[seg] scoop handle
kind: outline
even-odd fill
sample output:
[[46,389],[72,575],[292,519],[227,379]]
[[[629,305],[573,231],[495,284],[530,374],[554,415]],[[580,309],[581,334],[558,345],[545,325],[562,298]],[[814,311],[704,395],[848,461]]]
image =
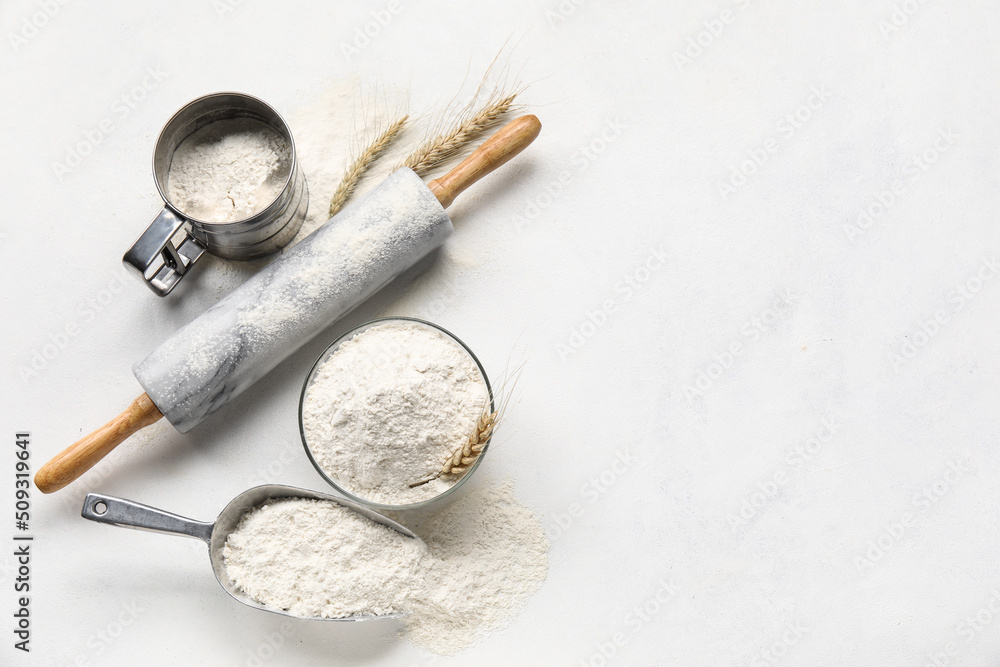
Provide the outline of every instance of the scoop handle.
[[209,544],[214,524],[190,519],[132,501],[96,493],[87,493],[80,515],[86,519],[105,524],[163,533],[174,534],[200,539]]
[[427,186],[437,198],[443,207],[447,208],[459,194],[481,178],[505,163],[524,149],[537,137],[541,129],[541,123],[535,115],[524,115],[513,120],[502,128],[447,174],[430,182]]
[[137,431],[156,422],[162,415],[147,394],[143,393],[131,403],[127,409],[109,422],[65,449],[42,466],[35,475],[34,481],[37,488],[44,493],[51,493],[64,487],[82,475],[122,442]]

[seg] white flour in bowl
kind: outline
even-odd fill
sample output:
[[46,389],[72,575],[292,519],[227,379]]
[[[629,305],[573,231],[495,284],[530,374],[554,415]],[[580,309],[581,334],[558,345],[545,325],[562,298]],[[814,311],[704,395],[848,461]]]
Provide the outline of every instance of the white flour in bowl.
[[172,204],[185,214],[199,220],[214,223],[231,222],[247,218],[266,208],[280,193],[291,170],[291,146],[279,132],[263,122],[248,118],[218,120],[191,134],[179,144],[173,155],[167,179],[167,192]]
[[375,325],[341,344],[318,368],[303,400],[302,419],[305,439],[318,465],[346,490],[359,497],[388,505],[405,505],[432,498],[449,489],[457,480],[453,477],[443,477],[412,489],[408,485],[437,473],[448,456],[471,436],[488,400],[487,386],[475,361],[459,343],[434,328],[414,322],[401,321]]
[[284,499],[267,503],[247,513],[224,547],[225,565],[230,578],[253,599],[297,615],[339,617],[362,614],[412,613],[404,619],[406,636],[417,645],[434,653],[455,654],[510,624],[547,577],[549,544],[539,517],[515,498],[512,483],[484,480],[448,506],[427,515],[411,526],[424,542],[407,538],[332,502],[301,499]]

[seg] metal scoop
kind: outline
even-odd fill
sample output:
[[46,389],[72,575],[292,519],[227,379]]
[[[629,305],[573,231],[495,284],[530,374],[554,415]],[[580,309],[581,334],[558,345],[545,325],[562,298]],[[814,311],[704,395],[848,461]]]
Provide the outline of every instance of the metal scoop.
[[300,498],[331,501],[351,510],[377,523],[389,527],[409,538],[420,539],[412,531],[373,510],[338,497],[290,486],[272,484],[255,487],[240,494],[225,507],[214,523],[197,521],[124,499],[91,492],[86,496],[81,513],[82,517],[96,522],[157,532],[176,534],[201,539],[208,544],[211,563],[216,577],[222,587],[235,599],[251,607],[295,618],[309,618],[319,620],[350,621],[405,617],[409,612],[381,615],[360,615],[338,618],[306,617],[298,616],[284,610],[264,605],[250,598],[230,580],[224,563],[223,548],[227,539],[247,512],[271,499]]

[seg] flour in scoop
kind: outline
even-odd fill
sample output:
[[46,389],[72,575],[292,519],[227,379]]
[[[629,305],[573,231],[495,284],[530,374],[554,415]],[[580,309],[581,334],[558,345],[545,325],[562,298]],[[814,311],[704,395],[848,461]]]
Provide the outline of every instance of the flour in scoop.
[[549,543],[538,515],[517,500],[512,483],[481,480],[459,499],[413,523],[412,528],[423,540],[411,539],[327,500],[283,499],[264,504],[245,515],[224,546],[225,567],[231,580],[254,600],[296,615],[335,618],[364,614],[410,613],[404,619],[405,633],[414,644],[434,653],[449,655],[461,651],[511,624],[547,577]]
[[334,502],[299,498],[272,500],[248,512],[227,539],[223,552],[227,572],[232,582],[257,602],[305,617],[339,618],[356,615],[384,615],[409,610],[412,592],[420,587],[416,568],[426,548],[420,541],[407,537],[388,527],[376,523]]
[[186,215],[205,222],[222,223],[245,219],[263,210],[280,194],[291,169],[291,146],[279,132],[262,121],[248,118],[218,120],[196,131],[181,142],[173,154],[167,180],[167,193],[171,203]]
[[410,504],[437,496],[457,482],[454,477],[442,477],[411,489],[409,484],[436,474],[453,450],[463,445],[473,432],[489,398],[486,383],[474,359],[458,342],[435,328],[415,322],[397,321],[372,326],[341,344],[317,369],[303,401],[302,418],[306,441],[318,465],[344,489],[364,499],[390,505]]

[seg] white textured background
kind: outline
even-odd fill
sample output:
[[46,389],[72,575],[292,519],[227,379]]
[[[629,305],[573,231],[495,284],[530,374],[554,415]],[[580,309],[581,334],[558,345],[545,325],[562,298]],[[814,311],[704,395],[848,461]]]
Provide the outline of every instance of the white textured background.
[[[469,69],[475,78],[509,37],[544,131],[530,151],[461,199],[451,211],[459,229],[438,263],[394,286],[308,346],[216,417],[185,437],[164,426],[124,446],[77,484],[53,496],[34,495],[33,637],[30,657],[12,650],[12,548],[0,546],[0,664],[83,665],[266,664],[980,665],[1000,662],[998,390],[1000,147],[996,2],[966,0],[573,2],[402,3],[359,54],[342,50],[386,3],[211,2],[64,4],[15,0],[0,9],[0,146],[3,377],[0,541],[12,535],[14,431],[30,430],[34,466],[116,413],[140,391],[129,367],[221,295],[208,287],[223,267],[206,261],[180,298],[158,300],[123,272],[120,255],[159,208],[148,165],[156,132],[174,110],[194,97],[222,88],[252,92],[292,116],[332,79],[361,73],[363,83],[389,82],[410,89],[418,111],[452,94]],[[550,578],[510,629],[451,661],[435,660],[395,637],[395,625],[291,623],[232,603],[214,581],[201,543],[91,524],[77,517],[84,490],[100,490],[207,520],[246,487],[268,480],[324,488],[299,447],[295,413],[300,382],[323,346],[350,325],[384,314],[425,316],[458,333],[496,374],[515,348],[527,356],[522,398],[486,468],[515,478],[519,495],[541,514],[552,538]],[[60,178],[52,167],[106,118],[115,126],[79,165]],[[126,116],[117,100],[141,84],[148,67],[163,74]],[[35,353],[51,356],[24,378]]]

